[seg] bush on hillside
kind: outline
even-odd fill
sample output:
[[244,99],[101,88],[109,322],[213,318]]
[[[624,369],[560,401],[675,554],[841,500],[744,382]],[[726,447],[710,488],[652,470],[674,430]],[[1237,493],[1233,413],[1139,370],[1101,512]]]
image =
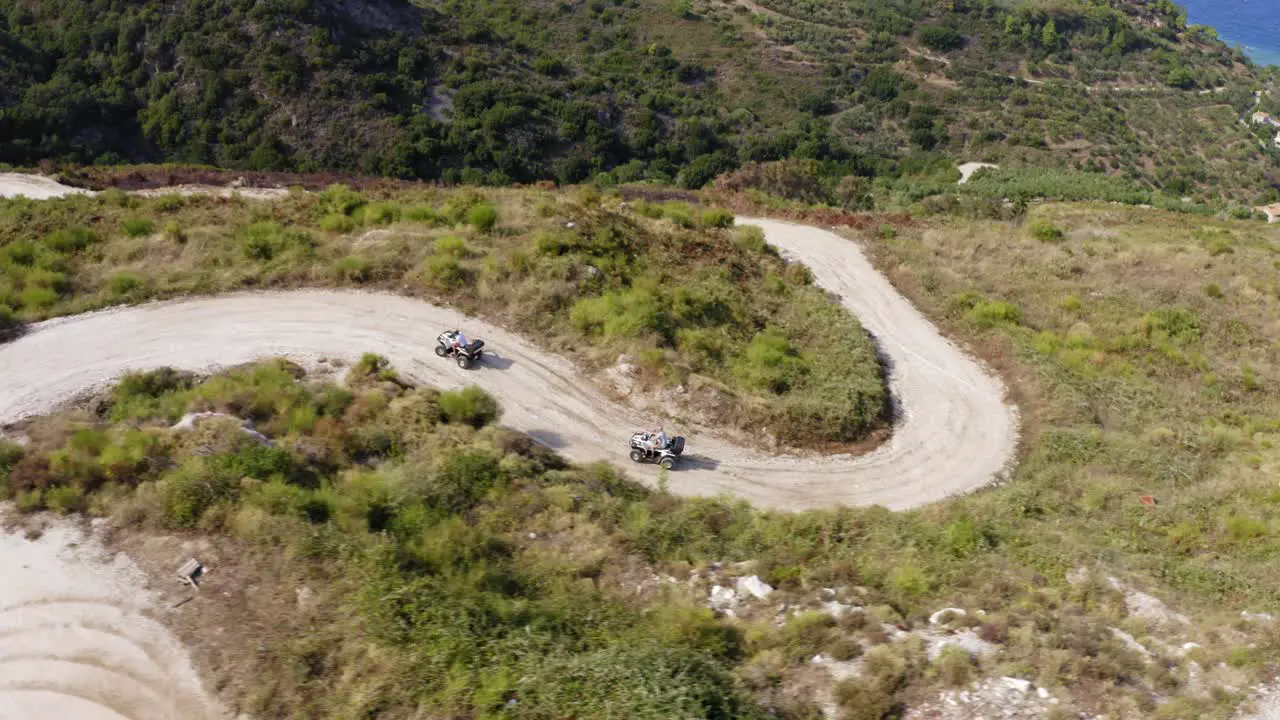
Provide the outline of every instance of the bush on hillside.
[[963,44],[963,37],[953,28],[942,26],[931,25],[921,28],[919,35],[921,43],[933,50],[944,52],[959,49]]
[[459,391],[450,391],[441,393],[438,402],[441,411],[448,422],[458,424],[465,424],[479,428],[496,422],[501,413],[497,401],[482,389],[476,386],[469,386]]

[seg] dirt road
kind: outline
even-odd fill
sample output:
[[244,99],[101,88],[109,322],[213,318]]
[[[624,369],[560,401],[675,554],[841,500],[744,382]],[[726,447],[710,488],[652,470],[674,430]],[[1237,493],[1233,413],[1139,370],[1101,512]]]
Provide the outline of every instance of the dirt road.
[[[625,444],[629,432],[652,422],[587,386],[573,365],[506,331],[424,303],[393,295],[313,290],[186,300],[99,312],[41,323],[19,340],[0,346],[0,424],[47,411],[85,391],[108,384],[124,372],[166,366],[207,370],[269,356],[289,356],[305,363],[336,357],[352,360],[367,350],[384,354],[408,377],[448,389],[478,383],[499,398],[505,409],[504,424],[529,433],[573,460],[615,460],[652,483],[659,476],[656,468],[629,466]],[[917,506],[984,485],[1012,461],[1017,433],[1016,413],[1002,401],[1002,385],[946,339],[875,271],[855,244],[824,230],[772,221],[739,219],[763,227],[771,244],[811,267],[818,283],[832,292],[875,334],[891,367],[891,386],[901,414],[891,440],[866,457],[771,458],[711,436],[691,436],[685,462],[670,477],[671,490],[686,495],[732,494],[763,506],[792,509],[880,503],[895,510]],[[110,557],[96,541],[67,524],[56,524],[37,540],[0,532],[0,720],[147,720],[180,717],[204,720],[216,713],[178,642],[148,615],[155,611],[138,569],[124,556]],[[492,355],[469,373],[435,357],[429,349],[438,329],[459,326],[486,340]],[[75,191],[43,178],[0,174],[0,196],[53,197]]]
[[[106,384],[127,371],[165,366],[205,370],[278,354],[310,362],[325,357],[352,359],[367,350],[385,355],[411,379],[447,388],[476,383],[493,393],[505,407],[504,424],[531,434],[575,461],[609,460],[623,464],[644,480],[655,481],[659,472],[652,466],[632,466],[625,456],[628,433],[654,421],[609,400],[583,382],[581,373],[567,360],[547,354],[515,334],[425,303],[393,295],[312,290],[282,293],[243,294],[110,310],[37,324],[27,336],[0,347],[0,424],[43,412],[88,389]],[[707,434],[690,437],[685,461],[670,478],[671,491],[687,495],[731,494],[762,506],[793,510],[841,505],[881,504],[895,510],[919,506],[987,484],[1013,457],[1017,428],[1015,412],[1002,401],[1002,385],[946,339],[869,264],[856,244],[827,231],[779,222],[743,219],[764,228],[771,243],[811,267],[819,284],[843,297],[844,304],[877,337],[892,367],[891,386],[902,413],[891,439],[872,454],[857,458],[837,456],[803,458],[769,457]],[[481,367],[465,372],[430,353],[437,330],[455,326],[485,340],[493,353]]]
[[0,173],[0,198],[25,197],[32,199],[49,199],[74,194],[94,194],[89,191],[70,187],[59,183],[47,177],[32,174],[16,173]]
[[[107,552],[96,535],[59,518],[30,540],[21,533],[0,532],[0,720],[212,720],[223,717],[219,708],[205,694],[195,670],[177,639],[147,614],[157,609],[140,570],[127,558]],[[0,505],[0,522],[7,520]]]

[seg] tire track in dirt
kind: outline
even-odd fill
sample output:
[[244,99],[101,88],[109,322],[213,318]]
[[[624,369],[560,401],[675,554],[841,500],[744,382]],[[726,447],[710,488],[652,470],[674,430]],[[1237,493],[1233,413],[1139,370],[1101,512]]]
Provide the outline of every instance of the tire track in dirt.
[[[158,622],[146,615],[157,607],[140,570],[122,555],[107,552],[99,537],[59,519],[30,541],[18,533],[0,533],[0,720],[186,720],[216,720],[223,717],[214,702],[207,697],[181,644]],[[5,520],[5,509],[0,506],[0,523]]]

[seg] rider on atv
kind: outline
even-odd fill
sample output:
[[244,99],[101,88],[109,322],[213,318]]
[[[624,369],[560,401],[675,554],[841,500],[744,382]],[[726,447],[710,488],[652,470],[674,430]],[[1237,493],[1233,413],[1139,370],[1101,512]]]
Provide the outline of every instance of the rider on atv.
[[665,448],[668,444],[669,440],[664,428],[661,425],[658,429],[650,433],[648,439],[648,444],[651,449],[658,450]]

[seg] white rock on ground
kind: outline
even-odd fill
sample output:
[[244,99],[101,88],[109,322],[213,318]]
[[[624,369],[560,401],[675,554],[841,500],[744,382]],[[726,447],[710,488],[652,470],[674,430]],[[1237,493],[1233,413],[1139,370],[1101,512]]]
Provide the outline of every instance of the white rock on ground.
[[929,623],[932,625],[937,625],[945,615],[949,613],[955,616],[963,616],[967,615],[966,610],[959,608],[944,608],[932,614],[929,618]]
[[733,588],[717,585],[711,589],[709,604],[713,609],[726,610],[734,608],[738,602],[738,597],[736,592]]
[[1118,639],[1129,649],[1139,654],[1145,659],[1149,660],[1152,656],[1150,650],[1138,641],[1130,634],[1117,628],[1109,628],[1112,635]]
[[764,582],[757,576],[753,575],[741,578],[736,581],[736,587],[737,593],[741,596],[749,595],[759,600],[766,600],[775,589]]
[[855,606],[834,601],[822,602],[821,608],[823,612],[838,620],[853,612],[862,610],[862,606]]
[[931,633],[922,633],[927,646],[927,654],[930,661],[936,660],[947,646],[953,646],[965,650],[970,656],[979,657],[997,652],[999,647],[984,640],[971,630],[966,630],[952,635],[938,635]]
[[958,184],[966,184],[979,169],[988,168],[998,169],[999,165],[989,163],[977,162],[967,162],[958,166],[961,176]]
[[1010,677],[1001,677],[1000,682],[1006,687],[1024,694],[1030,691],[1032,687],[1032,683],[1028,680]]
[[176,423],[170,429],[174,431],[184,431],[193,429],[203,421],[215,418],[230,418],[239,423],[242,431],[264,445],[274,445],[271,440],[251,427],[248,421],[227,414],[215,412],[187,413]]

